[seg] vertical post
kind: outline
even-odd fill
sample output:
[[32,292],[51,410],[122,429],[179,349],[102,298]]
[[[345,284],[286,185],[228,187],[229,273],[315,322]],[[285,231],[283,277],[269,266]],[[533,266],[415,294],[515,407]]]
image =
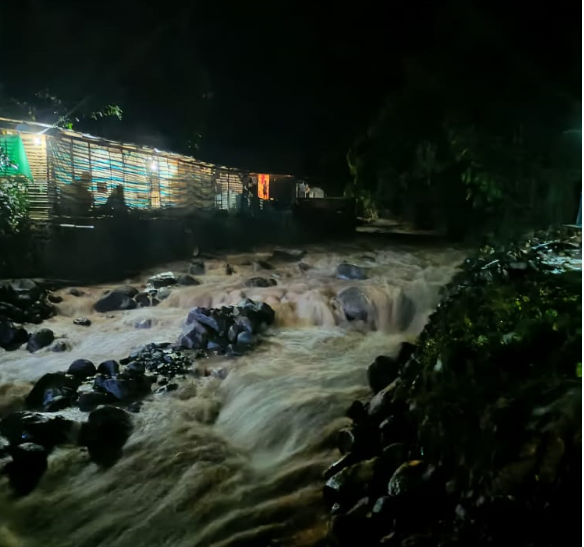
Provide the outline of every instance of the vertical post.
[[230,173],[228,170],[227,175],[227,210],[231,209],[230,208]]

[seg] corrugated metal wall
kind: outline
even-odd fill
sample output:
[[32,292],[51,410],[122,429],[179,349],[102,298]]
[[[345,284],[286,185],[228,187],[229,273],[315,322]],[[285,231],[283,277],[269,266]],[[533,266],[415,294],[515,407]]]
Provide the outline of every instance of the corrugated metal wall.
[[30,215],[33,220],[48,220],[51,205],[50,194],[48,190],[47,142],[45,137],[27,133],[22,133],[21,137],[30,166],[33,178],[28,190],[30,206]]

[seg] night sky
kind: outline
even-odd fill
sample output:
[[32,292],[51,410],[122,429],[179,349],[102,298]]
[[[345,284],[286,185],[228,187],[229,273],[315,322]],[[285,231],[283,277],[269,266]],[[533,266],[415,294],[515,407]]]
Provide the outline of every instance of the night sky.
[[[491,46],[516,59],[519,65],[579,100],[581,81],[581,6],[572,0],[549,2],[414,1],[333,3],[271,2],[213,2],[113,0],[86,2],[62,0],[20,0],[0,3],[0,45],[3,52],[0,79],[4,94],[23,98],[45,87],[81,111],[88,103],[120,104],[125,112],[123,122],[111,120],[90,129],[106,136],[183,152],[194,133],[203,135],[197,153],[201,159],[254,170],[343,178],[346,151],[388,93],[402,85],[403,63],[409,57],[442,50],[444,43],[465,49],[457,29],[472,29],[481,36],[486,52]],[[497,67],[482,61],[496,80]]]

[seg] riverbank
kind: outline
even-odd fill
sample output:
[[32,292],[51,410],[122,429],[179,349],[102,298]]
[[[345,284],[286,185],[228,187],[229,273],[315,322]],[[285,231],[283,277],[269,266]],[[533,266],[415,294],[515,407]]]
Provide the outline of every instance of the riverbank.
[[563,545],[578,532],[581,473],[581,235],[564,232],[539,234],[536,238],[498,250],[487,248],[465,262],[464,268],[445,289],[441,303],[414,346],[407,344],[374,360],[366,371],[374,397],[355,401],[346,412],[353,425],[340,431],[337,440],[342,457],[326,472],[325,499],[331,512],[329,539],[333,545],[496,545],[506,542],[526,546]]

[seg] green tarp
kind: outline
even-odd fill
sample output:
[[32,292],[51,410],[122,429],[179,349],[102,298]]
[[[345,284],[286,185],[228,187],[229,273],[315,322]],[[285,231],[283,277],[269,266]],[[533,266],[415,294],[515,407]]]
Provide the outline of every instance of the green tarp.
[[23,143],[20,135],[5,135],[0,137],[0,176],[5,175],[11,176],[20,175],[32,179],[32,174]]

